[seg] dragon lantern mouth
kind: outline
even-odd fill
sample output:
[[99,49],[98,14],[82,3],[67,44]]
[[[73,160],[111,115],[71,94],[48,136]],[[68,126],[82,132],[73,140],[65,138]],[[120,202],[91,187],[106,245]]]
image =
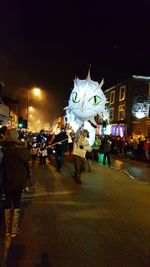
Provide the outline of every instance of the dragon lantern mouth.
[[96,115],[97,114],[94,110],[92,113],[90,108],[88,108],[84,109],[86,110],[82,110],[79,108],[72,108],[71,110],[76,116],[84,118],[92,117]]

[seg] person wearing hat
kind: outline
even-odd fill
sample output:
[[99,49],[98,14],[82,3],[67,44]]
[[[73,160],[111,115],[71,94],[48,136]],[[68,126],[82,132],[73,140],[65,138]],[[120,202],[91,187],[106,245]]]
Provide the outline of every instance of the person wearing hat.
[[5,223],[6,227],[5,234],[15,237],[18,232],[18,226],[20,210],[21,197],[27,181],[29,174],[29,163],[31,160],[31,155],[29,151],[25,147],[23,143],[18,140],[19,134],[16,129],[7,129],[5,135],[5,139],[2,144],[3,156],[4,180],[4,192],[6,197],[4,205],[5,211]]

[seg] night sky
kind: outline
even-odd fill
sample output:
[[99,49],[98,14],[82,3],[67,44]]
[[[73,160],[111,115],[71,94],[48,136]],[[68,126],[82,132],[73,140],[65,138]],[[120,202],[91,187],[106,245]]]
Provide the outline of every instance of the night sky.
[[57,116],[67,104],[68,100],[73,84],[73,80],[76,75],[81,79],[85,79],[91,63],[91,78],[96,81],[100,82],[103,77],[105,81],[103,88],[104,90],[110,86],[127,78],[133,74],[150,76],[150,0],[135,1],[133,0],[127,1],[97,0],[87,1],[83,0],[69,1],[34,1],[6,0],[0,2],[0,79],[5,85],[5,89],[4,94],[11,95],[21,93],[22,88],[29,88],[33,85],[41,86],[49,95],[48,113],[53,117]]

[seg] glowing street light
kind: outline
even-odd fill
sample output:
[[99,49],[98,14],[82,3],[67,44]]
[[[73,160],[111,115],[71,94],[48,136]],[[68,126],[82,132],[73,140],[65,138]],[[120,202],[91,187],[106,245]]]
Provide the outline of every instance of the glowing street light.
[[34,112],[35,110],[36,109],[32,106],[29,106],[29,111]]
[[40,96],[41,94],[41,89],[39,88],[35,88],[37,87],[33,88],[33,94],[36,96]]
[[35,87],[31,89],[28,89],[27,92],[27,130],[29,127],[29,110],[33,110],[34,108],[31,106],[29,106],[30,98],[30,92],[36,97],[42,96],[41,95],[41,89],[36,87]]

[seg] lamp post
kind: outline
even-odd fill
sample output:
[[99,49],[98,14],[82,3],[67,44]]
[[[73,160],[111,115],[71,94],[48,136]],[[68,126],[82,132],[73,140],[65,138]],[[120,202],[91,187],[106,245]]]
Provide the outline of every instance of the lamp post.
[[27,90],[27,130],[29,127],[29,90]]
[[36,87],[35,87],[31,89],[28,89],[27,92],[27,129],[29,129],[29,111],[30,105],[29,107],[30,103],[30,90],[34,96],[40,96],[41,94],[41,89]]

